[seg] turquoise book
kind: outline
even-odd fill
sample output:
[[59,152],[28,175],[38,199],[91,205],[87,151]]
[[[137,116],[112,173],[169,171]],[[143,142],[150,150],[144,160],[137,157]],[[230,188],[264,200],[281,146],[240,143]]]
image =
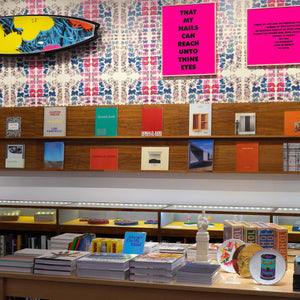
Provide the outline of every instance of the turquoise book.
[[123,254],[143,254],[144,247],[146,236],[146,232],[126,232],[125,234],[123,246]]
[[118,108],[116,107],[97,107],[96,109],[95,122],[95,136],[117,136],[117,128],[118,112]]

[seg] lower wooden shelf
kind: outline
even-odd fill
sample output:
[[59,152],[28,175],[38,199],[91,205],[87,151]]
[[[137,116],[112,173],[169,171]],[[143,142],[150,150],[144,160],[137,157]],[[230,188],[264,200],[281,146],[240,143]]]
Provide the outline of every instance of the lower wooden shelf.
[[6,296],[41,298],[56,300],[80,300],[85,299],[94,300],[103,299],[158,300],[180,300],[184,299],[195,300],[229,300],[254,300],[283,300],[300,298],[300,293],[292,291],[293,265],[290,263],[287,271],[283,279],[276,284],[271,286],[256,284],[253,279],[242,278],[238,275],[221,271],[220,279],[211,286],[200,286],[184,284],[165,284],[114,280],[96,279],[83,278],[77,277],[55,276],[0,272],[0,300],[6,299]]

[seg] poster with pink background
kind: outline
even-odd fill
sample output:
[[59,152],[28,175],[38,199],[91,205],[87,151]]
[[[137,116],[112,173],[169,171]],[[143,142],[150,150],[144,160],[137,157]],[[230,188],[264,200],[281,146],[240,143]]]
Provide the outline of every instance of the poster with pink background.
[[296,6],[294,7],[283,7],[260,9],[248,9],[247,14],[247,62],[248,66],[265,65],[300,64],[300,6]]
[[163,47],[162,56],[162,76],[169,76],[207,75],[216,74],[216,12],[215,3],[205,3],[203,4],[182,5],[170,6],[164,6],[162,9],[162,43]]

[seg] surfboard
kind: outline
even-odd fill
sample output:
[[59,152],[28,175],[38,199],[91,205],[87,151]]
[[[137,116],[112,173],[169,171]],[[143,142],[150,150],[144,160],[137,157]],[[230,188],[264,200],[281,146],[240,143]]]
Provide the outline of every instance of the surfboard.
[[63,50],[78,46],[89,42],[98,38],[97,31],[100,25],[98,23],[84,19],[64,16],[42,15],[25,15],[23,16],[14,16],[0,17],[0,55],[22,55],[45,54],[51,52]]

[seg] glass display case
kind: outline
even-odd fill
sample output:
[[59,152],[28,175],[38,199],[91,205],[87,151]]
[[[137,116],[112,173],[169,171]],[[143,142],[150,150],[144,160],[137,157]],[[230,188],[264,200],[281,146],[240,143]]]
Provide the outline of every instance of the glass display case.
[[127,231],[146,231],[148,239],[160,241],[170,238],[195,238],[197,230],[197,218],[204,210],[209,220],[209,225],[208,229],[211,239],[223,239],[223,224],[224,220],[276,223],[289,229],[289,242],[300,241],[300,208],[279,207],[239,206],[224,206],[176,204],[177,205],[155,204],[130,203],[95,202],[49,201],[7,200],[0,200],[0,230],[19,231],[52,232],[57,234],[65,232],[72,232],[77,233],[92,232],[98,235],[123,235]]

